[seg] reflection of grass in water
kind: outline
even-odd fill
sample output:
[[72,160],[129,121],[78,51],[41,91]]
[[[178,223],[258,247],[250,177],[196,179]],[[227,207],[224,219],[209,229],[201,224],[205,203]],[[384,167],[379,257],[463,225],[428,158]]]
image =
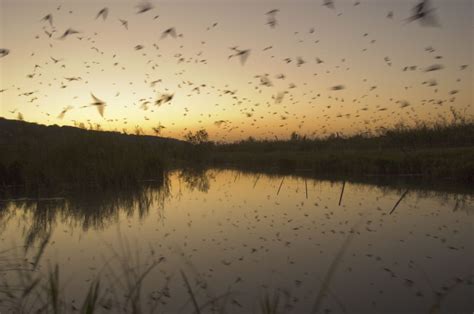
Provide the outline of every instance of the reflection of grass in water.
[[71,228],[79,227],[86,231],[90,229],[102,229],[113,223],[118,221],[121,214],[130,217],[136,213],[142,219],[146,217],[152,205],[161,210],[170,192],[169,178],[164,177],[162,181],[144,182],[136,186],[123,189],[111,188],[103,190],[74,191],[64,192],[64,198],[53,199],[36,197],[32,198],[20,198],[16,195],[3,194],[2,199],[8,199],[0,202],[0,225],[6,225],[18,209],[29,214],[29,223],[25,235],[25,246],[29,247],[39,240],[46,238],[57,223],[59,219]]

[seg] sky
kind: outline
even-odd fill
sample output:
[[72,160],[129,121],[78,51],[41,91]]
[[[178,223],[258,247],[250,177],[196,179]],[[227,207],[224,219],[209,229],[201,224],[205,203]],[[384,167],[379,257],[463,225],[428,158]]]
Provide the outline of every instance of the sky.
[[[439,25],[425,25],[418,20],[408,21],[420,0],[334,0],[334,9],[324,5],[322,0],[290,0],[150,1],[154,9],[137,15],[139,1],[88,1],[0,0],[0,49],[8,49],[8,54],[0,57],[0,116],[44,124],[72,125],[181,138],[188,132],[205,128],[213,141],[231,141],[249,138],[288,138],[292,131],[309,136],[327,136],[334,133],[345,134],[372,132],[402,123],[407,125],[451,119],[452,109],[469,118],[473,115],[473,0],[431,1],[429,11]],[[232,48],[251,51],[243,64],[240,58]],[[106,104],[102,116],[92,95]],[[68,27],[79,32],[60,39]],[[172,27],[177,36],[163,36],[163,32]],[[108,9],[107,17],[96,16],[103,7]],[[174,95],[170,101],[159,101],[164,95]],[[52,25],[42,18],[52,14]],[[267,23],[272,17],[277,21],[274,27]],[[272,15],[266,13],[275,9],[279,10]],[[120,20],[127,21],[127,29]]]

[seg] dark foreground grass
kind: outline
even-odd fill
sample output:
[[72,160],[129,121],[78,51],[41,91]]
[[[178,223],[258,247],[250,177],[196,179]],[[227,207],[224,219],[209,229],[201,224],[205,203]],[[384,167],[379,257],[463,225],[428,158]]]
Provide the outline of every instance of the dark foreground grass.
[[[179,294],[179,302],[183,304],[180,313],[213,313],[222,314],[234,312],[230,307],[237,304],[240,309],[237,313],[259,313],[264,314],[295,313],[291,300],[291,292],[285,289],[264,290],[260,297],[256,295],[254,302],[258,307],[252,311],[234,299],[238,293],[229,289],[213,295],[202,278],[189,277],[184,271],[180,270],[181,276],[170,276],[163,282],[153,281],[153,290],[149,291],[144,288],[146,281],[150,281],[154,271],[160,271],[161,264],[167,259],[151,250],[145,258],[140,258],[136,246],[132,247],[128,241],[119,235],[119,247],[111,247],[112,257],[105,260],[98,274],[79,295],[68,293],[67,284],[63,279],[69,275],[63,273],[58,265],[50,266],[47,271],[41,271],[39,266],[50,238],[48,234],[32,257],[21,253],[11,254],[16,250],[0,251],[0,267],[2,274],[0,278],[0,311],[7,313],[51,313],[56,314],[79,313],[87,314],[102,313],[163,313],[163,308],[174,296],[169,293],[171,280],[182,282],[188,296],[183,298],[183,294]],[[321,282],[315,281],[315,293],[312,309],[308,313],[322,313],[322,307],[329,297],[336,300],[338,312],[345,313],[351,312],[330,288],[346,252],[362,220],[362,218],[353,226],[330,263]],[[452,285],[444,287],[442,291],[432,291],[434,298],[428,301],[429,313],[440,313],[445,299],[460,285],[471,285],[474,278],[472,273],[457,279]],[[331,311],[326,308],[325,313]]]

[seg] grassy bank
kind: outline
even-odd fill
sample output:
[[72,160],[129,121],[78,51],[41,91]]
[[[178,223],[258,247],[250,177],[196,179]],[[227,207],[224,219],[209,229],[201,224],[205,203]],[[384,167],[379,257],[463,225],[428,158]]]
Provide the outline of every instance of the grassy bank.
[[416,150],[408,153],[394,150],[370,150],[366,151],[348,150],[337,152],[332,151],[310,152],[299,152],[283,151],[255,153],[251,152],[232,152],[218,151],[213,153],[212,160],[213,165],[221,165],[238,168],[273,170],[277,172],[288,173],[300,170],[308,171],[321,176],[421,176],[427,178],[446,178],[472,182],[474,178],[474,148],[448,148],[444,149],[438,148]]
[[120,186],[134,184],[141,180],[155,179],[161,180],[166,167],[189,160],[195,149],[192,145],[178,140],[146,136],[127,135],[114,132],[102,132],[70,127],[46,126],[23,122],[0,119],[0,182],[0,186],[12,186],[45,187],[67,185],[106,187],[111,185]]
[[350,136],[332,136],[324,138],[309,138],[293,133],[288,140],[256,140],[251,138],[235,143],[209,143],[205,129],[187,137],[187,141],[149,136],[128,135],[115,132],[94,131],[71,127],[46,126],[0,118],[0,186],[54,187],[70,185],[100,187],[133,185],[140,181],[154,179],[162,180],[164,170],[178,167],[201,166],[226,167],[267,172],[290,173],[303,169],[315,176],[355,177],[370,176],[416,176],[426,179],[446,179],[470,183],[474,181],[474,125],[472,121],[462,120],[410,127],[401,126],[374,134],[361,134]]
[[385,131],[377,135],[356,135],[348,137],[330,137],[323,139],[309,139],[295,134],[288,140],[268,140],[258,141],[251,139],[235,143],[218,145],[214,146],[209,161],[216,166],[223,166],[246,169],[271,169],[278,172],[293,172],[299,170],[304,170],[320,176],[417,176],[433,179],[450,179],[468,182],[474,182],[474,124],[470,122],[454,123],[446,124],[422,125],[414,128],[401,127]]

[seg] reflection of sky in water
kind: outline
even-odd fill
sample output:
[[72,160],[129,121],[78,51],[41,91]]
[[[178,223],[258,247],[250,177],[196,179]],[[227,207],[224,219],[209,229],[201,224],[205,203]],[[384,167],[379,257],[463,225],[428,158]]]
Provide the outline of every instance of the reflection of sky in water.
[[[296,313],[306,312],[311,308],[330,264],[355,224],[360,222],[330,284],[329,295],[325,298],[321,309],[331,308],[335,313],[344,308],[349,312],[428,312],[435,303],[435,292],[441,292],[472,274],[472,197],[466,197],[461,201],[454,195],[409,193],[390,217],[388,213],[403,192],[358,184],[346,183],[341,206],[337,206],[342,184],[308,180],[308,200],[305,196],[305,182],[302,178],[285,177],[280,193],[276,194],[282,178],[241,174],[233,171],[208,171],[206,176],[183,176],[173,172],[168,180],[169,194],[150,189],[134,202],[116,211],[109,201],[102,205],[102,211],[108,211],[106,217],[101,217],[94,203],[80,205],[90,208],[74,216],[65,208],[54,217],[54,209],[40,208],[43,213],[32,220],[33,211],[7,206],[2,215],[1,250],[23,242],[31,228],[41,228],[49,223],[53,231],[41,268],[46,270],[49,263],[59,262],[69,297],[76,296],[89,284],[112,254],[111,245],[120,252],[119,232],[129,245],[132,252],[140,250],[141,262],[145,262],[151,251],[167,258],[151,274],[144,284],[144,291],[158,290],[170,276],[170,298],[162,308],[173,312],[183,308],[192,309],[178,269],[185,269],[194,287],[196,277],[207,283],[208,293],[215,296],[232,291],[227,307],[230,312],[243,312],[239,305],[258,311],[258,302],[264,291],[285,290],[291,295],[290,301]],[[449,312],[467,312],[472,309],[472,276],[470,287],[464,282],[455,286],[443,300],[441,310]],[[196,286],[197,299],[203,303],[207,300],[203,290]]]

